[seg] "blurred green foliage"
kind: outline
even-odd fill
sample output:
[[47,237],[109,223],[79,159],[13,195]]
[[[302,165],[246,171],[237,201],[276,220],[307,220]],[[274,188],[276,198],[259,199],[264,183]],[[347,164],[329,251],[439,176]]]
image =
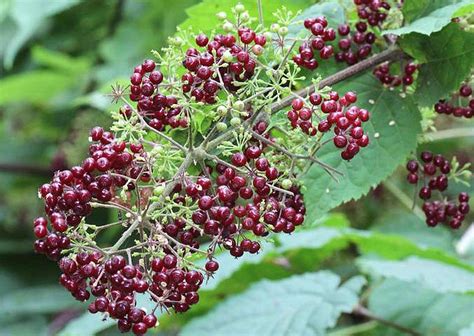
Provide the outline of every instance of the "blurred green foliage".
[[[98,124],[106,127],[111,123],[107,112],[114,107],[107,96],[111,84],[126,81],[133,67],[151,55],[150,51],[164,46],[179,24],[198,26],[197,31],[207,29],[215,11],[226,9],[228,1],[209,1],[186,11],[199,0],[5,0],[0,3],[0,296],[0,335],[41,335],[54,334],[63,328],[61,335],[117,334],[106,328],[114,323],[102,323],[99,315],[83,314],[86,305],[76,303],[56,282],[59,272],[54,264],[31,252],[33,237],[31,230],[32,218],[43,210],[36,196],[38,186],[49,179],[53,171],[78,163],[87,148],[88,129]],[[472,278],[474,250],[460,256],[454,246],[463,232],[453,233],[443,228],[428,230],[423,221],[402,207],[388,190],[380,186],[356,202],[352,201],[337,209],[339,213],[326,216],[317,213],[303,231],[281,238],[274,244],[269,242],[261,254],[245,257],[238,262],[228,255],[219,255],[221,268],[215,279],[203,289],[200,304],[186,315],[160,318],[164,330],[172,334],[195,317],[198,325],[202,316],[221,317],[222,309],[236,302],[243,302],[255,291],[266,286],[279,293],[290,280],[283,280],[267,285],[253,283],[263,279],[281,280],[293,275],[327,269],[339,275],[324,273],[314,276],[323,279],[342,279],[343,283],[355,274],[364,274],[374,286],[374,291],[366,291],[363,298],[374,312],[387,319],[395,320],[428,335],[454,335],[462,328],[467,336],[472,328],[467,312],[474,311],[472,289],[464,291]],[[457,154],[461,162],[473,161],[473,139],[458,139],[422,145],[444,154]],[[466,286],[455,293],[440,292],[437,279],[448,267],[455,268],[454,275],[462,274]],[[271,9],[283,3],[292,9],[303,9],[314,1],[301,0],[279,1],[268,0]],[[350,327],[359,320],[344,315],[338,335],[351,335]],[[447,118],[438,118],[435,124],[446,128],[465,126],[469,123]],[[376,324],[364,335],[400,335]],[[421,276],[435,278],[429,287],[414,281]],[[96,214],[96,221],[106,221],[115,214],[103,212]],[[403,170],[394,172],[393,180],[402,186]],[[458,313],[454,307],[464,310],[452,324],[443,323]],[[396,274],[387,273],[387,265],[403,270]],[[425,316],[421,315],[433,302],[437,306]],[[324,328],[334,326],[334,319],[324,321]],[[209,313],[221,300],[226,300],[221,308]],[[379,181],[395,168],[390,164]],[[409,264],[411,256],[416,256],[416,265]],[[415,272],[421,268],[427,271],[421,275]],[[368,189],[375,181],[365,181]],[[375,262],[370,258],[381,258],[385,261]],[[401,187],[408,194],[409,188]]]

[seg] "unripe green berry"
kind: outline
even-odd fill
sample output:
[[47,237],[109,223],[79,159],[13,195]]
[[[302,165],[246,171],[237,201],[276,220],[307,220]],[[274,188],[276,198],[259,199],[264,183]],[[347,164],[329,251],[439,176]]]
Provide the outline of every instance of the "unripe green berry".
[[240,126],[241,124],[241,119],[238,117],[234,117],[230,120],[230,124],[234,127]]
[[288,28],[286,27],[281,27],[280,29],[279,27],[278,33],[283,36],[287,35],[288,33]]
[[238,100],[234,102],[233,106],[236,110],[240,111],[244,110],[245,106],[244,102],[240,100]]
[[237,14],[238,13],[243,13],[245,10],[245,8],[243,4],[239,3],[234,7],[234,8]]
[[289,179],[284,179],[281,183],[281,185],[283,189],[287,189],[287,190],[291,188],[293,184],[291,180]]
[[164,190],[164,186],[163,185],[159,185],[154,188],[153,193],[156,196],[161,196],[161,194],[162,194]]
[[223,55],[223,60],[227,63],[228,63],[232,62],[234,58],[230,51],[228,50],[226,50]]
[[273,32],[277,33],[280,28],[280,25],[276,23],[275,23],[271,25],[270,30]]
[[240,16],[240,18],[242,22],[246,22],[249,21],[250,17],[249,13],[246,11],[247,12],[243,12]]
[[226,107],[222,105],[220,105],[219,107],[218,105],[217,112],[219,116],[223,116],[227,115],[227,111],[228,111]]
[[224,12],[220,12],[216,14],[217,18],[220,20],[225,20],[227,18],[227,14]]
[[270,32],[265,32],[264,35],[267,41],[271,41],[273,37],[273,34]]
[[218,122],[216,125],[216,127],[219,132],[223,132],[227,130],[228,127],[226,123],[222,122]]
[[226,21],[223,25],[223,29],[228,32],[232,31],[234,28],[233,24],[228,21]]

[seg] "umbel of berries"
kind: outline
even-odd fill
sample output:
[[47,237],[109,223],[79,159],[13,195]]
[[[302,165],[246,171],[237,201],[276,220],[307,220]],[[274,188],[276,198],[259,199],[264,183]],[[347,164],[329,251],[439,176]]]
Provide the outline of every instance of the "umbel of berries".
[[[179,31],[170,41],[170,46],[154,53],[157,60],[146,60],[131,70],[130,87],[113,86],[113,100],[122,104],[117,111],[111,111],[114,122],[109,131],[96,126],[89,133],[89,148],[82,161],[69,169],[55,172],[50,182],[40,186],[39,195],[44,204],[45,215],[34,219],[35,251],[58,263],[60,271],[59,282],[77,300],[88,303],[88,311],[115,320],[120,331],[142,335],[157,325],[157,312],[184,313],[200,301],[199,290],[220,268],[217,252],[224,251],[235,257],[260,253],[262,239],[275,234],[291,234],[305,222],[306,208],[300,182],[309,162],[330,173],[339,171],[314,157],[314,150],[325,144],[335,148],[344,160],[350,160],[369,144],[369,137],[363,126],[370,118],[368,111],[356,105],[358,96],[353,92],[338,93],[325,87],[315,93],[314,83],[303,94],[287,91],[300,84],[299,67],[316,68],[320,60],[332,58],[335,33],[324,17],[310,18],[303,23],[308,32],[301,45],[295,43],[287,50],[286,27],[280,27],[277,37],[251,17],[240,3],[232,9],[234,19],[220,13],[222,34],[205,35],[199,32]],[[97,223],[96,208],[104,208],[113,212],[115,221]],[[273,117],[286,109],[294,95],[287,121],[275,123]],[[305,134],[313,138],[302,144]],[[297,140],[285,135],[295,133]],[[139,302],[149,302],[146,307]]]
[[324,98],[318,93],[312,93],[309,97],[309,104],[305,104],[303,99],[297,98],[292,101],[292,110],[288,111],[287,116],[293,129],[299,127],[303,132],[311,136],[315,136],[319,133],[326,133],[331,134],[334,145],[338,148],[342,149],[341,156],[344,160],[349,160],[359,153],[361,147],[366,147],[369,143],[369,139],[367,134],[365,134],[362,126],[364,122],[368,121],[370,116],[368,111],[354,105],[357,100],[357,95],[353,92],[347,92],[341,98],[336,91],[332,91]]
[[469,201],[469,195],[464,192],[459,193],[456,200],[447,200],[446,194],[449,184],[448,175],[451,171],[451,166],[448,160],[439,154],[435,155],[430,152],[426,151],[421,153],[420,157],[420,161],[415,160],[411,160],[407,163],[406,167],[408,171],[407,179],[409,183],[419,186],[418,196],[423,202],[422,209],[426,216],[426,222],[428,226],[432,227],[436,226],[440,223],[448,224],[451,228],[456,229],[460,227],[465,217],[470,212]]
[[356,24],[355,32],[351,32],[351,27],[347,24],[343,24],[339,25],[338,30],[339,40],[337,45],[338,51],[335,55],[336,62],[345,62],[349,65],[352,65],[368,57],[372,52],[372,46],[376,40],[376,35],[372,32],[368,31],[368,24],[362,21]]
[[266,37],[261,34],[257,34],[252,29],[245,27],[238,28],[238,37],[230,33],[223,35],[215,35],[211,41],[205,34],[199,34],[194,41],[201,51],[192,47],[187,49],[185,58],[183,62],[184,67],[189,71],[182,76],[183,85],[182,86],[183,93],[189,94],[198,101],[212,104],[216,102],[216,96],[222,88],[226,89],[233,92],[237,91],[238,87],[234,82],[242,82],[252,77],[254,73],[256,65],[256,56],[261,54],[266,43]]
[[[389,87],[397,87],[403,85],[404,88],[413,84],[414,80],[414,75],[418,69],[418,65],[410,62],[403,66],[403,73],[397,75],[391,73],[390,63],[385,63],[380,65],[374,69],[373,73],[378,80],[382,83]],[[398,62],[393,66],[399,67]]]
[[460,117],[471,118],[474,114],[474,99],[472,87],[469,83],[463,83],[459,89],[457,93],[453,94],[449,99],[444,99],[440,100],[435,104],[434,109],[437,113],[442,114],[451,115],[455,117]]
[[335,40],[336,34],[335,29],[328,27],[328,22],[325,17],[321,17],[309,18],[304,21],[304,26],[310,33],[306,39],[299,47],[299,53],[293,56],[293,61],[300,66],[312,70],[318,68],[319,64],[318,60],[326,60],[332,57],[334,52],[332,45],[327,43]]

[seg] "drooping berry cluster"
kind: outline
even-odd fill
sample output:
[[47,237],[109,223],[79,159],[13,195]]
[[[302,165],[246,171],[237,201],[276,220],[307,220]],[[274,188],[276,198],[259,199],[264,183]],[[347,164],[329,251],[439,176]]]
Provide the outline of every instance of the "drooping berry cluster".
[[403,84],[403,88],[410,85],[415,81],[413,76],[418,69],[418,65],[411,62],[406,64],[403,68],[403,74],[396,75],[391,73],[390,63],[386,62],[378,66],[374,69],[373,73],[378,80],[382,83],[390,87],[397,87]]
[[420,154],[421,163],[416,160],[411,160],[407,163],[406,167],[408,171],[407,179],[410,184],[419,184],[420,179],[422,179],[421,187],[418,193],[419,198],[424,201],[422,208],[426,216],[426,222],[428,226],[433,227],[440,223],[445,223],[454,229],[459,228],[470,209],[468,204],[469,198],[468,194],[463,192],[458,195],[458,204],[454,201],[449,201],[443,198],[435,201],[431,201],[434,191],[439,191],[441,197],[448,187],[448,175],[451,170],[451,164],[441,155],[433,155],[433,153],[425,151]]
[[387,17],[387,11],[391,8],[390,4],[384,1],[380,0],[354,0],[354,3],[357,7],[357,12],[358,16],[361,20],[366,21],[369,25],[374,26],[380,26]]
[[452,115],[456,117],[460,117],[471,118],[474,114],[474,101],[473,92],[472,88],[469,83],[465,83],[461,85],[458,93],[453,95],[452,96],[450,101],[444,100],[444,99],[439,101],[435,104],[434,108],[437,113],[442,114]]
[[[367,147],[369,140],[362,127],[362,123],[369,120],[369,111],[355,106],[349,106],[357,102],[357,95],[352,92],[347,92],[341,99],[336,91],[331,91],[327,98],[322,98],[320,94],[316,93],[312,93],[309,97],[310,107],[306,106],[303,100],[299,98],[294,99],[292,103],[292,110],[288,111],[287,116],[290,121],[293,128],[299,127],[302,131],[311,136],[317,135],[317,131],[324,133],[329,132],[332,128],[335,134],[333,140],[334,143],[337,148],[345,149],[341,152],[341,157],[345,160],[350,160],[358,153],[361,147]],[[312,122],[312,118],[318,118],[319,122],[317,128]],[[318,111],[321,111],[327,118],[320,120]]]
[[[102,202],[111,201],[114,196],[114,187],[123,186],[128,181],[123,177],[112,177],[111,172],[137,177],[141,172],[141,167],[132,164],[133,155],[141,150],[141,145],[129,144],[129,151],[125,142],[114,140],[114,135],[110,132],[105,132],[101,127],[96,127],[91,130],[91,139],[97,143],[90,144],[89,151],[90,157],[86,158],[80,166],[75,166],[68,170],[60,171],[56,173],[51,183],[42,185],[38,192],[45,204],[45,210],[51,224],[51,230],[48,231],[48,220],[42,217],[36,219],[34,225],[34,233],[39,240],[35,243],[36,251],[47,255],[55,261],[59,258],[61,250],[68,247],[66,243],[59,243],[67,238],[62,235],[69,228],[78,226],[82,219],[90,214],[92,209],[90,203],[93,199]],[[147,174],[143,173],[141,177],[147,179]]]
[[197,46],[206,49],[200,53],[196,48],[189,48],[186,52],[186,57],[183,63],[184,67],[189,71],[182,76],[182,89],[184,93],[188,93],[198,101],[212,104],[216,101],[215,97],[221,88],[223,87],[232,92],[237,91],[238,87],[233,82],[241,82],[250,78],[253,76],[256,65],[255,57],[261,54],[266,43],[266,39],[264,35],[256,33],[248,28],[242,27],[238,29],[238,39],[232,34],[216,35],[211,42],[205,34],[199,34],[195,39]]
[[[156,66],[155,62],[151,60],[146,60],[140,65],[136,66],[130,80],[131,84],[130,89],[130,99],[137,103],[137,110],[146,120],[149,125],[157,130],[162,131],[167,124],[172,128],[184,127],[188,127],[188,118],[182,109],[177,103],[176,97],[169,95],[167,96],[159,92],[159,86],[163,80],[163,75],[159,70],[155,70]],[[131,115],[131,108],[124,106],[122,113],[126,115]]]
[[311,32],[311,36],[299,46],[299,53],[293,57],[293,61],[300,66],[312,70],[316,69],[319,65],[317,58],[319,53],[319,59],[328,59],[332,57],[334,52],[333,46],[326,44],[330,41],[334,41],[336,37],[336,31],[332,28],[328,28],[328,23],[325,17],[321,16],[322,17],[309,18],[304,21],[304,27]]
[[349,65],[352,65],[368,57],[372,51],[372,45],[376,41],[376,36],[373,32],[367,31],[367,23],[360,21],[355,25],[356,29],[355,33],[351,34],[351,30],[349,24],[343,24],[338,27],[338,33],[340,37],[338,44],[339,51],[334,55],[337,62],[345,62]]
[[[156,229],[170,239],[165,243],[160,256],[155,256],[146,264],[134,262],[130,255],[128,261],[119,253],[105,252],[94,245],[88,250],[76,244],[87,242],[78,229],[84,224],[83,219],[91,213],[92,202],[131,209],[133,196],[129,194],[127,202],[116,195],[123,186],[130,192],[137,191],[142,199],[146,197],[138,183],[148,183],[151,179],[150,167],[145,164],[147,155],[143,145],[118,141],[111,132],[96,127],[91,130],[90,138],[93,142],[89,148],[89,155],[80,166],[56,173],[51,183],[42,185],[38,193],[44,201],[48,219],[39,216],[34,222],[34,232],[38,239],[35,243],[35,250],[56,261],[60,259],[61,253],[66,254],[58,263],[61,270],[60,283],[79,301],[89,300],[91,295],[95,297],[88,307],[91,313],[102,312],[117,320],[119,331],[126,332],[130,330],[140,336],[157,323],[154,313],[147,314],[144,309],[136,306],[136,294],[148,292],[157,305],[172,308],[177,312],[183,312],[199,301],[198,290],[204,279],[204,274],[209,276],[219,268],[219,264],[212,258],[215,247],[222,246],[237,258],[245,252],[256,253],[260,250],[260,243],[251,236],[266,236],[270,231],[290,233],[303,223],[305,211],[303,199],[297,187],[287,187],[284,191],[278,170],[263,156],[267,145],[256,139],[251,140],[244,151],[233,155],[229,164],[219,163],[214,167],[208,166],[208,170],[196,179],[188,178],[176,185],[170,195],[171,202],[170,207],[184,205],[194,209],[188,218],[178,215],[164,222],[151,219],[151,237]],[[203,272],[189,267],[177,257],[188,245],[192,254],[200,247],[197,239],[205,235],[211,238],[213,245]],[[266,123],[261,121],[254,126],[254,131],[271,142]],[[138,202],[139,208],[147,205]]]

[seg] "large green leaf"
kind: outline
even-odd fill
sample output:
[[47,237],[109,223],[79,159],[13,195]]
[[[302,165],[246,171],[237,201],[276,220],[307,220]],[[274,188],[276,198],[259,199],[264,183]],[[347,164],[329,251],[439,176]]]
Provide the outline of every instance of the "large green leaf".
[[463,329],[459,331],[459,336],[470,336],[474,335],[474,322],[472,322],[469,327],[463,328]]
[[405,16],[404,17],[408,24],[398,29],[388,30],[382,32],[388,34],[403,35],[415,32],[420,34],[429,35],[440,30],[451,22],[451,19],[468,8],[472,8],[472,0],[434,0],[408,0],[404,2],[402,10]]
[[[279,279],[288,277],[295,273],[309,272],[318,269],[323,263],[327,263],[331,258],[341,256],[339,252],[354,244],[362,255],[376,255],[382,258],[398,260],[414,255],[427,259],[441,262],[474,272],[474,268],[442,250],[417,244],[399,235],[391,235],[351,229],[321,226],[313,229],[298,231],[289,236],[285,235],[280,237],[276,240],[277,246],[268,243],[263,246],[262,256],[245,256],[236,260],[227,253],[216,256],[221,268],[210,281],[200,291],[201,301],[186,314],[176,315],[169,318],[164,316],[160,320],[164,328],[172,328],[185,322],[191,318],[202,315],[231,293],[235,294],[243,291],[254,282],[263,279]],[[331,223],[331,216],[322,225]]]
[[76,83],[76,79],[67,74],[48,70],[35,70],[10,76],[1,80],[0,81],[0,105],[2,105],[14,102],[28,102],[38,104],[47,102],[54,97],[62,92],[66,88],[70,87]]
[[462,81],[467,77],[474,65],[474,34],[461,29],[458,24],[452,23],[439,32],[433,34],[428,38],[425,36],[417,33],[408,35],[401,39],[401,45],[402,49],[416,59],[418,62],[423,63],[419,71],[418,83],[416,93],[417,101],[422,105],[427,106],[431,106],[439,100],[445,98],[451,92],[457,89]]
[[306,188],[305,199],[308,209],[307,215],[310,220],[315,218],[344,202],[361,197],[393,172],[398,165],[404,161],[411,151],[415,150],[417,135],[420,131],[420,113],[410,96],[403,98],[395,91],[391,91],[385,88],[370,74],[365,74],[353,80],[347,80],[344,84],[336,86],[336,90],[341,93],[354,90],[358,95],[357,105],[370,110],[371,118],[364,127],[368,134],[371,142],[367,148],[363,148],[357,156],[349,162],[342,160],[340,156],[340,152],[331,142],[322,148],[317,154],[319,159],[341,171],[344,175],[338,182],[334,180],[318,165],[314,165],[304,177],[303,181]]
[[392,211],[382,215],[371,228],[373,231],[380,232],[385,234],[402,236],[408,239],[420,247],[431,247],[448,252],[455,253],[453,241],[453,234],[447,227],[438,227],[435,229],[431,229],[427,227],[425,221],[416,216],[411,212],[398,210],[396,211]]
[[32,50],[32,57],[34,61],[42,65],[50,68],[56,70],[61,71],[70,75],[80,75],[86,72],[90,66],[90,62],[85,58],[79,57],[75,58],[65,54],[55,51],[47,49],[41,46],[35,46]]
[[396,261],[376,260],[364,258],[359,258],[357,262],[362,271],[378,277],[395,278],[400,280],[418,283],[419,286],[426,287],[439,292],[474,292],[474,273],[460,268],[438,262],[433,260],[429,260],[416,257],[411,257],[401,261]]
[[[369,298],[369,308],[374,314],[383,318],[414,329],[422,335],[437,336],[441,336],[456,335],[460,329],[468,327],[472,322],[472,314],[474,311],[474,301],[472,295],[451,294],[453,293],[441,294],[432,290],[421,287],[418,284],[390,279],[385,281],[379,286],[373,289]],[[384,328],[383,333],[384,336],[407,335],[390,328]],[[438,274],[440,278],[444,274]]]
[[2,296],[2,300],[0,302],[0,319],[7,319],[17,315],[23,315],[44,314],[57,312],[69,308],[79,307],[83,304],[75,301],[67,291],[58,285],[54,285],[52,286],[48,286],[25,288],[16,290]]
[[92,314],[86,311],[85,313],[71,321],[66,325],[67,326],[56,335],[61,336],[94,336],[99,332],[107,329],[111,327],[116,325],[116,321],[110,318],[104,321],[102,314]]
[[48,323],[46,318],[41,316],[28,316],[9,323],[2,324],[2,336],[21,336],[25,335],[44,336],[50,335],[48,328]]
[[[238,3],[242,3],[249,12],[250,16],[257,18],[258,16],[258,8],[256,0],[203,0],[202,2],[187,9],[188,19],[181,24],[178,28],[185,29],[191,27],[198,29],[204,32],[208,32],[215,28],[221,21],[217,18],[216,14],[223,11],[227,13],[228,16],[232,15],[230,9]],[[263,16],[265,25],[269,25],[277,20],[273,15],[275,11],[283,6],[292,11],[296,14],[296,12],[309,6],[314,1],[306,0],[294,0],[292,1],[276,0],[270,1],[262,1]]]
[[182,331],[181,335],[191,335],[195,336],[204,335],[294,335],[324,335],[327,329],[334,326],[341,313],[351,311],[358,301],[358,293],[366,281],[361,277],[354,277],[341,286],[339,276],[329,272],[319,272],[289,278],[281,281],[262,281],[240,295],[228,299],[207,315],[191,321]]
[[[42,25],[53,15],[77,4],[81,0],[57,0],[53,1],[45,0],[36,0],[34,1],[12,1],[2,8],[5,12],[0,14],[0,29],[3,33],[4,29],[9,31],[8,43],[2,44],[1,55],[4,59],[4,66],[11,67],[17,53],[24,44],[35,34],[39,32]],[[11,29],[12,26],[16,28]]]
[[398,260],[412,256],[418,256],[422,258],[438,261],[474,272],[474,267],[462,261],[455,256],[439,249],[418,245],[404,237],[398,235],[384,234],[374,232],[358,230],[346,230],[346,235],[347,239],[358,247],[360,253],[366,255],[377,255],[385,259]]

